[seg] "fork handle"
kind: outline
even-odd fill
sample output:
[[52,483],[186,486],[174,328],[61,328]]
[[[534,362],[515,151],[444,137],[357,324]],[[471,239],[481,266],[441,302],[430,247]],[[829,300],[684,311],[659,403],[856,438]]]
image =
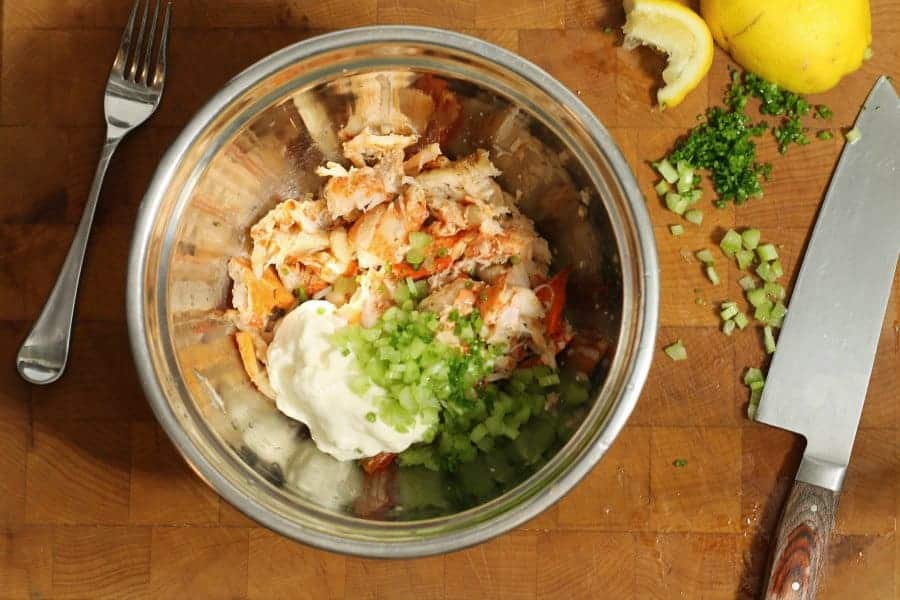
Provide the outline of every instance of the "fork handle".
[[17,358],[17,370],[25,380],[35,384],[48,384],[57,380],[64,371],[68,357],[76,297],[85,254],[103,180],[112,156],[122,137],[108,137],[103,147],[84,210],[75,235],[53,288],[36,322],[20,348]]

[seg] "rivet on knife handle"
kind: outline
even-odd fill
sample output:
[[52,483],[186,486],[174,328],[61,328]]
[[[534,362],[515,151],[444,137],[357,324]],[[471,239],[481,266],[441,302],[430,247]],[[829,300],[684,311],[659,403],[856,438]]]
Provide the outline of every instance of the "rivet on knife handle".
[[838,492],[800,481],[795,481],[788,498],[777,530],[773,555],[764,595],[765,600],[811,600],[815,598],[820,575],[826,563],[828,541],[833,528],[838,498]]

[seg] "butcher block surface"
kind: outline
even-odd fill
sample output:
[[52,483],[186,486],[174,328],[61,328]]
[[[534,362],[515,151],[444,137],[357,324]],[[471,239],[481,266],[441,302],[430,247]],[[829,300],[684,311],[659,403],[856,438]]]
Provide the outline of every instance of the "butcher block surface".
[[[0,94],[0,529],[0,599],[139,598],[386,598],[731,599],[757,596],[770,539],[802,450],[802,438],[746,420],[747,390],[740,381],[744,367],[761,365],[765,356],[757,330],[723,336],[712,303],[740,295],[736,269],[719,269],[724,283],[714,289],[686,254],[715,243],[724,228],[754,226],[780,245],[787,274],[792,280],[842,144],[842,135],[778,154],[771,136],[762,137],[761,155],[775,164],[764,198],[719,211],[706,204],[703,227],[686,224],[682,238],[668,234],[674,217],[657,201],[649,160],[660,158],[708,105],[721,102],[730,62],[719,49],[710,74],[680,107],[662,112],[651,105],[663,59],[649,51],[627,52],[621,46],[622,3],[599,0],[186,0],[175,1],[167,86],[159,112],[122,144],[107,174],[83,275],[71,357],[66,376],[50,386],[32,387],[17,378],[13,357],[50,290],[83,208],[103,137],[102,92],[131,0],[3,0]],[[611,131],[638,177],[653,221],[662,266],[661,328],[653,367],[632,419],[599,465],[566,498],[530,523],[493,541],[458,553],[418,560],[385,561],[350,558],[310,549],[257,526],[223,501],[187,468],[151,415],[132,365],[124,317],[124,276],[135,213],[157,161],[196,109],[233,75],[270,52],[315,34],[346,27],[389,23],[428,25],[462,31],[518,52],[544,68],[576,92]],[[900,597],[900,285],[896,280],[830,549],[822,599],[892,599]],[[872,0],[874,57],[835,89],[809,99],[834,109],[833,128],[849,127],[877,74],[900,80],[900,0]],[[661,349],[680,337],[688,350],[688,361],[672,363]]]

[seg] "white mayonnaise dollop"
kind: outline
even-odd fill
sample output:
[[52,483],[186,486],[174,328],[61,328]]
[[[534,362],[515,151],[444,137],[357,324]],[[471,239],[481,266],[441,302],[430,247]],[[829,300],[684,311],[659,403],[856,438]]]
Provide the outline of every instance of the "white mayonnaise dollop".
[[307,424],[316,447],[342,461],[375,455],[381,452],[401,452],[424,437],[428,426],[419,421],[405,433],[400,433],[380,419],[369,420],[366,415],[378,412],[378,399],[384,395],[384,389],[373,385],[362,397],[351,390],[349,383],[361,374],[353,354],[345,356],[331,341],[335,332],[347,324],[330,302],[312,300],[303,303],[286,315],[279,325],[267,354],[267,365],[270,382],[276,394],[276,406],[283,414]]

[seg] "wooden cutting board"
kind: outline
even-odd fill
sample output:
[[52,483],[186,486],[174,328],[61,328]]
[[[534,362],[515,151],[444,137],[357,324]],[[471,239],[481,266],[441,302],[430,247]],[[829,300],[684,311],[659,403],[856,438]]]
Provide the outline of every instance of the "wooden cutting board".
[[[598,0],[177,0],[166,94],[157,116],[122,145],[106,179],[84,273],[71,362],[65,377],[53,386],[29,388],[12,368],[15,351],[47,295],[79,218],[103,138],[102,91],[130,0],[3,0],[2,10],[2,78],[0,84],[0,521],[0,598],[262,598],[750,598],[757,592],[770,537],[803,440],[745,420],[746,393],[738,374],[763,360],[760,338],[752,331],[726,338],[711,307],[694,304],[695,288],[709,302],[740,294],[732,271],[718,291],[707,284],[697,263],[683,261],[681,252],[713,245],[714,233],[731,226],[758,226],[766,238],[782,243],[786,269],[793,276],[842,143],[838,140],[797,147],[781,158],[767,137],[761,153],[775,164],[765,198],[736,209],[705,209],[707,222],[678,239],[669,235],[670,216],[656,200],[648,160],[659,158],[709,104],[720,102],[729,62],[719,51],[709,77],[677,109],[660,113],[650,105],[662,60],[648,51],[624,52],[617,28],[624,20],[619,2]],[[123,279],[134,215],[155,164],[193,112],[234,73],[272,51],[321,31],[379,23],[422,24],[465,31],[523,54],[573,88],[612,131],[641,181],[656,230],[662,265],[661,346],[681,337],[688,349],[688,362],[674,364],[659,351],[640,403],[626,429],[599,466],[566,499],[520,530],[473,549],[430,559],[389,562],[346,558],[302,547],[254,525],[217,497],[186,468],[152,418],[131,363],[124,321]],[[841,505],[822,599],[900,597],[900,453],[900,286],[896,284]],[[900,0],[873,0],[874,58],[830,93],[810,98],[835,109],[834,127],[848,127],[878,73],[900,78]]]

